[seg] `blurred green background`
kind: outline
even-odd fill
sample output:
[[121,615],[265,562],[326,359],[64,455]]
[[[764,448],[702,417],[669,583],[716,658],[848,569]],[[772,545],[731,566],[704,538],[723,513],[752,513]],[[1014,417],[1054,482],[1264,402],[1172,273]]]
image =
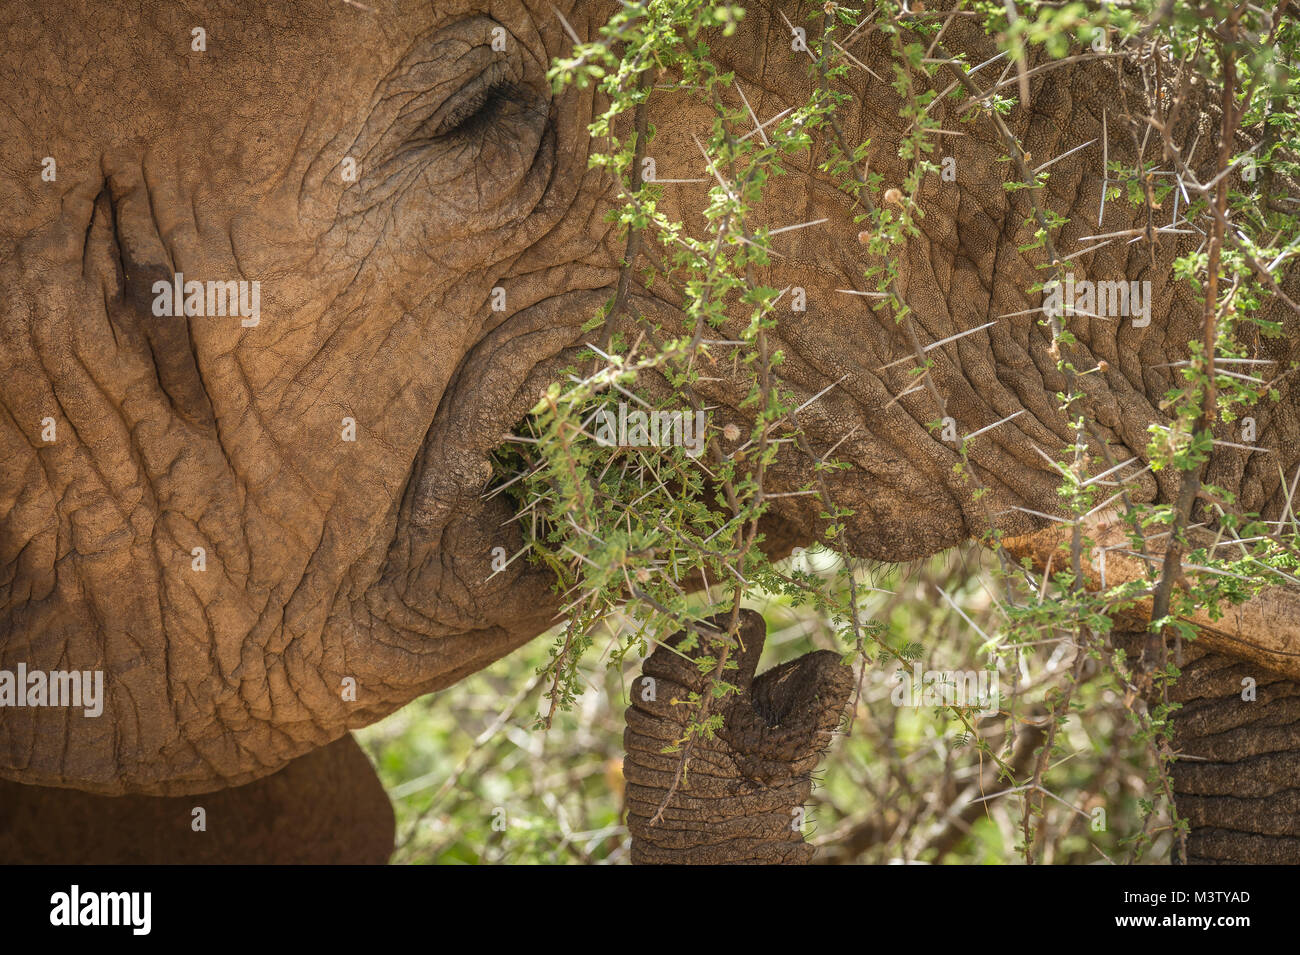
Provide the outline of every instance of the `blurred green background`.
[[[582,663],[586,690],[572,711],[557,714],[550,731],[532,728],[549,707],[538,669],[547,663],[551,640],[544,636],[449,689],[424,697],[358,735],[394,802],[399,824],[393,863],[626,864],[629,838],[622,822],[622,738],[628,689],[641,664],[630,656],[620,670],[606,666],[615,635],[607,631]],[[819,847],[816,863],[1021,863],[1023,799],[968,739],[961,724],[941,710],[893,705],[898,665],[882,660],[867,669],[849,731],[836,736],[821,766],[807,812],[809,840]],[[1038,861],[1051,864],[1166,861],[1169,850],[1166,817],[1143,818],[1138,801],[1146,795],[1150,754],[1110,677],[1090,660],[1044,779],[1046,820]],[[972,545],[920,563],[866,568],[857,573],[872,588],[865,615],[886,624],[889,644],[920,643],[922,668],[980,670],[991,663],[980,647],[1002,627],[988,554]],[[977,724],[980,735],[1027,780],[1042,733],[1044,693],[1056,692],[1075,657],[1074,645],[1064,634],[1002,661],[999,670],[1002,712]],[[768,637],[762,669],[815,649],[836,649],[834,626],[814,609],[777,598],[751,603],[768,621]],[[811,552],[793,559],[812,572],[831,574],[838,559],[826,552]],[[1130,841],[1145,830],[1151,835],[1141,856]]]

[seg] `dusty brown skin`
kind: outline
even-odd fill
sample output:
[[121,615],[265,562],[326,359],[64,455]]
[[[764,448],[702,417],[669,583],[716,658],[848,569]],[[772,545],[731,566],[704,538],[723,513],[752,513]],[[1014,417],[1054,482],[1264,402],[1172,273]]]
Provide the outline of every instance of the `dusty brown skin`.
[[[624,240],[603,218],[617,192],[588,162],[593,91],[550,92],[544,69],[569,43],[549,3],[383,3],[374,15],[334,0],[305,0],[268,7],[12,5],[0,79],[5,150],[0,194],[0,608],[0,667],[104,669],[108,702],[99,720],[56,708],[0,712],[0,777],[99,793],[192,794],[245,784],[497,659],[547,627],[557,603],[545,573],[521,560],[489,580],[492,548],[521,546],[503,496],[484,503],[489,453],[581,342],[580,326],[613,292]],[[848,377],[802,416],[819,453],[862,424],[837,454],[855,467],[833,477],[836,498],[856,510],[849,538],[854,553],[897,561],[936,552],[988,525],[1025,533],[1034,520],[1008,505],[1054,510],[1058,480],[1033,447],[1051,454],[1074,437],[1054,395],[1064,387],[1046,330],[1025,314],[936,350],[933,376],[963,434],[1025,408],[1026,414],[975,441],[971,460],[994,494],[980,503],[952,470],[958,455],[924,428],[938,414],[925,391],[891,403],[911,383],[906,364],[878,369],[909,352],[900,327],[835,289],[865,287],[853,205],[817,167],[828,155],[822,142],[773,183],[761,217],[775,226],[828,217],[825,226],[783,234],[765,284],[806,288],[809,311],[783,317],[784,378],[805,397]],[[925,183],[923,235],[899,254],[900,280],[925,344],[1038,304],[1023,195],[1003,191],[1002,145],[980,118],[941,144],[957,161],[958,181]],[[1174,244],[1116,244],[1071,260],[1082,275],[1153,282],[1152,325],[1073,319],[1080,369],[1106,359],[1110,371],[1083,376],[1087,413],[1118,459],[1141,453],[1188,340],[1197,334],[1197,303],[1167,278]],[[1050,157],[1101,135],[1102,109],[1143,108],[1140,82],[1098,61],[1034,76],[1030,104],[1007,120],[1034,157]],[[775,12],[755,4],[738,36],[714,45],[764,119],[805,100],[814,83]],[[1243,507],[1276,519],[1284,501],[1277,466],[1293,474],[1300,454],[1300,416],[1290,378],[1278,403],[1256,409],[1262,455],[1224,450],[1207,479],[1237,492]],[[1111,202],[1099,227],[1100,157],[1095,146],[1054,165],[1048,202],[1071,219],[1057,242],[1073,253],[1086,235],[1134,226],[1134,212]],[[261,281],[261,324],[249,329],[230,317],[154,318],[152,283],[178,271],[188,279]],[[851,143],[872,137],[871,169],[899,184],[897,97],[856,70],[842,124]],[[660,178],[695,178],[701,164],[690,134],[707,132],[712,114],[678,93],[652,100]],[[805,498],[784,498],[774,517],[806,540],[819,533],[817,508]],[[1269,306],[1287,334],[1253,348],[1282,364],[1300,355],[1296,318]],[[954,21],[944,44],[981,62],[993,46],[972,23]],[[655,320],[673,322],[678,294],[662,280],[633,304]],[[670,190],[665,206],[698,229],[704,186]],[[709,384],[716,425],[739,416],[740,384]],[[773,492],[801,487],[809,468],[792,450],[773,470]],[[560,4],[579,35],[592,35],[607,7]],[[883,76],[891,52],[877,33],[854,50]],[[1212,116],[1187,108],[1175,137],[1188,144]],[[1111,158],[1132,163],[1136,147],[1111,124]],[[1213,135],[1207,131],[1190,163],[1208,179]],[[1171,495],[1148,475],[1133,486],[1140,501]],[[190,50],[191,29],[207,29],[207,52]],[[42,157],[57,159],[57,181],[40,180]],[[491,289],[506,288],[506,312],[491,311]],[[191,570],[192,548],[206,548],[207,571]],[[58,440],[41,440],[43,418],[56,419]],[[357,441],[340,440],[344,417],[356,420]],[[506,29],[506,52],[489,48],[496,26]],[[357,159],[357,181],[343,181],[343,158]],[[356,702],[340,693],[346,677],[357,681]],[[957,129],[954,105],[935,113]]]
[[[349,735],[294,761],[273,774],[246,785],[190,797],[129,796],[110,798],[69,789],[50,789],[0,780],[0,864],[171,864],[372,865],[385,863],[393,849],[395,828],[393,807],[361,748]],[[194,830],[194,808],[204,808],[206,830]]]

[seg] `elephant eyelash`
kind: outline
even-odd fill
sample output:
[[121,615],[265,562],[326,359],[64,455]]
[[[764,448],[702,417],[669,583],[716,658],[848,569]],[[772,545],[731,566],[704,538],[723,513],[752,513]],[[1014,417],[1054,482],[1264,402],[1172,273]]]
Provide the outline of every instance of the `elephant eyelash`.
[[519,98],[519,89],[510,81],[498,81],[483,88],[460,104],[440,121],[433,134],[435,138],[471,134],[488,126],[496,120],[505,105]]

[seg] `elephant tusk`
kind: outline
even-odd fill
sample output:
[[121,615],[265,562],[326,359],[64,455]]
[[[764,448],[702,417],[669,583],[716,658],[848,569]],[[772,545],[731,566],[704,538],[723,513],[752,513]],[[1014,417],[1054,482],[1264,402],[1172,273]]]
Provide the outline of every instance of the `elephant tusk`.
[[[1253,662],[1293,679],[1300,679],[1300,588],[1280,583],[1236,605],[1227,605],[1217,620],[1205,608],[1179,618],[1199,629],[1200,640],[1207,648]],[[1087,528],[1086,534],[1093,542],[1094,561],[1081,560],[1083,585],[1093,593],[1124,583],[1150,580],[1149,568],[1161,566],[1164,545],[1157,534],[1148,538],[1147,555],[1133,550],[1128,525],[1111,517]],[[1071,535],[1069,525],[1055,525],[1036,532],[1003,540],[1001,545],[1018,560],[1028,558],[1037,572],[1042,573],[1047,566],[1068,567]],[[1126,628],[1143,629],[1149,626],[1152,601],[1150,596],[1139,599],[1112,616]],[[1214,536],[1194,529],[1188,531],[1189,549],[1215,546]]]

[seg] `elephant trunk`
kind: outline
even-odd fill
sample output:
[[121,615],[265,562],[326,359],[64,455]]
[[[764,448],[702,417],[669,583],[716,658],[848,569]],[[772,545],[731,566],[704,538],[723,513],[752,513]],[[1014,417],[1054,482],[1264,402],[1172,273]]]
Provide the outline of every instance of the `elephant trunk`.
[[[684,775],[678,780],[682,753],[663,750],[681,745],[697,709],[689,703],[692,694],[706,695],[709,666],[697,663],[708,651],[679,633],[653,651],[635,684],[624,737],[627,819],[632,838],[632,861],[637,864],[807,864],[815,851],[804,839],[805,819],[803,804],[811,794],[811,774],[839,722],[853,685],[851,670],[831,651],[814,652],[754,677],[766,634],[761,615],[743,610],[737,644],[729,655],[739,666],[721,677],[738,691],[714,700],[714,711],[722,720],[713,735],[695,739]],[[725,618],[714,618],[713,626],[725,628]]]

